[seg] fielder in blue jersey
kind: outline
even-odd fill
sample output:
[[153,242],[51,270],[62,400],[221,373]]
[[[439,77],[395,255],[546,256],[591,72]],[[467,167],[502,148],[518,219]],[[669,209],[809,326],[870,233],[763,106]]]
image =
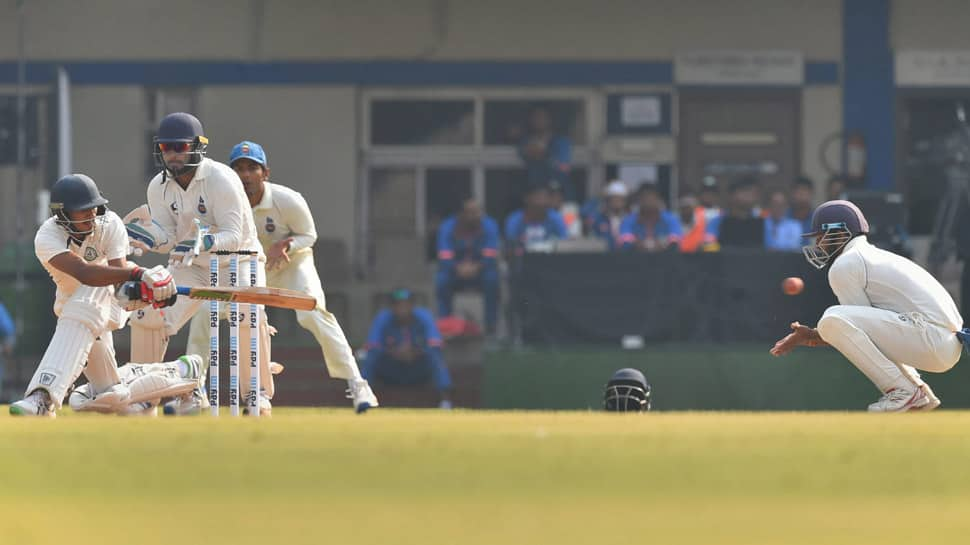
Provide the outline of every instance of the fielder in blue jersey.
[[455,291],[471,287],[480,290],[483,294],[485,306],[485,328],[488,335],[494,334],[497,320],[499,296],[499,276],[497,262],[499,247],[499,230],[495,220],[483,214],[480,204],[472,198],[464,200],[461,212],[449,218],[439,227],[437,243],[438,268],[435,279],[436,296],[439,316],[451,316],[453,311],[452,300]]
[[440,394],[440,408],[451,409],[449,393],[452,385],[450,375],[444,362],[441,350],[443,342],[430,310],[414,306],[412,293],[408,289],[398,288],[391,293],[392,308],[380,311],[374,319],[368,336],[367,355],[361,370],[363,377],[372,382],[376,380],[388,384],[420,384],[431,381]]
[[536,185],[529,188],[524,198],[525,202],[525,207],[510,214],[506,220],[505,229],[505,237],[511,253],[519,255],[527,251],[541,248],[550,243],[568,237],[567,229],[562,215],[550,207],[550,192],[548,187],[543,185]]

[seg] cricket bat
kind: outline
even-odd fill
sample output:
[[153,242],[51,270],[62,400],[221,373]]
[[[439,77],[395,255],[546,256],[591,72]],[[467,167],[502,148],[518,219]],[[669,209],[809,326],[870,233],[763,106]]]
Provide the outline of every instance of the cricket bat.
[[[306,294],[289,289],[245,286],[237,287],[192,287],[178,286],[176,292],[180,295],[187,296],[193,299],[222,301],[227,302],[263,304],[267,306],[297,310],[313,310],[317,303],[315,298]],[[127,282],[123,292],[132,300],[140,298],[140,288],[137,282]]]

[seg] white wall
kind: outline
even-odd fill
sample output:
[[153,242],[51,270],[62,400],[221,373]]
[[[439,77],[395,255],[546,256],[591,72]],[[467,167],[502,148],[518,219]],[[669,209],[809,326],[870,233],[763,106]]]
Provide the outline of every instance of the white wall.
[[[31,0],[27,6],[28,56],[33,59],[93,60],[114,59],[226,59],[249,60],[314,59],[536,59],[667,59],[679,50],[705,48],[764,48],[800,50],[810,59],[837,59],[841,54],[841,0],[746,0],[738,3],[719,0],[493,0],[486,2],[463,0],[248,0],[169,0],[165,2],[102,0],[96,3],[73,0]],[[16,54],[16,14],[14,1],[0,3],[0,59],[14,59]],[[951,17],[942,19],[954,26],[969,10],[955,7],[960,2],[948,2]],[[915,13],[918,1],[903,2]]]
[[[842,93],[840,87],[805,87],[802,96],[802,171],[816,183],[816,200],[823,201],[825,194],[825,183],[830,175],[823,166],[819,157],[820,147],[826,138],[842,129]],[[828,153],[829,160],[837,169],[842,161],[838,143]]]
[[151,153],[149,135],[149,121],[146,105],[146,94],[143,88],[134,86],[74,86],[71,94],[73,152],[73,170],[91,175],[110,202],[109,207],[122,216],[135,207],[146,202],[146,191],[149,178],[146,174],[146,165]]
[[891,45],[897,51],[905,49],[970,49],[970,3],[965,0],[891,0]]
[[199,114],[210,140],[209,157],[226,163],[231,147],[243,139],[253,140],[265,147],[270,165],[272,180],[300,191],[310,204],[320,237],[343,238],[351,249],[354,234],[357,143],[356,94],[351,87],[301,87],[267,86],[252,88],[220,87],[203,87],[199,99]]

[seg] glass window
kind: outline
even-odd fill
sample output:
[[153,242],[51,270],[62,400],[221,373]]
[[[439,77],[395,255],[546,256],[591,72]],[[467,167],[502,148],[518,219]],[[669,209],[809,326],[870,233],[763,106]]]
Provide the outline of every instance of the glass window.
[[371,102],[370,117],[370,136],[372,145],[474,145],[474,104],[472,99],[438,100],[414,99],[376,99]]
[[374,237],[389,236],[412,236],[416,234],[416,174],[414,168],[373,168],[370,172],[369,213],[368,217],[369,231]]
[[472,184],[472,173],[470,169],[464,168],[430,168],[425,171],[425,210],[427,241],[427,260],[434,260],[436,256],[437,235],[440,224],[446,219],[459,211],[463,201],[473,195]]
[[545,112],[553,133],[568,138],[573,145],[586,144],[586,123],[584,101],[579,99],[533,100],[508,99],[487,99],[484,106],[484,136],[486,145],[518,145],[528,133],[530,125],[539,121],[535,118]]

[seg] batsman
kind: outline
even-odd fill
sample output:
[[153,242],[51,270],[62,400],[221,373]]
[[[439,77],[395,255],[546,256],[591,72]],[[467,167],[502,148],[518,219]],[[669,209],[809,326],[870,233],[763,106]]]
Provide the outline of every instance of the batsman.
[[[311,332],[321,347],[329,376],[347,381],[348,393],[354,408],[359,413],[378,406],[378,401],[367,381],[362,378],[351,348],[337,319],[326,307],[326,300],[320,279],[314,264],[312,249],[317,237],[315,225],[308,205],[301,194],[283,185],[269,182],[270,171],[266,155],[262,147],[255,142],[243,141],[231,150],[229,165],[239,175],[255,219],[260,243],[267,256],[267,286],[290,289],[315,297],[317,304],[313,310],[296,310],[297,321],[304,328]],[[188,349],[190,353],[203,348],[207,340],[208,323],[206,313],[200,311],[191,323]]]
[[845,200],[823,202],[813,213],[811,232],[802,236],[813,238],[813,243],[803,247],[803,252],[809,262],[818,269],[828,268],[828,281],[840,304],[827,308],[814,329],[795,322],[791,324],[792,333],[777,342],[770,352],[776,356],[784,355],[798,346],[833,346],[865,375],[882,392],[882,398],[868,406],[870,412],[899,412],[936,409],[941,402],[920,376],[918,370],[938,373],[947,371],[958,362],[968,332],[962,329],[963,320],[955,303],[943,286],[922,267],[905,258],[873,246],[867,239],[869,224],[857,205]]
[[[169,267],[178,286],[209,286],[209,252],[222,251],[255,251],[258,255],[239,257],[239,271],[249,271],[249,259],[258,259],[257,285],[265,286],[265,257],[259,245],[253,215],[238,176],[226,165],[206,157],[208,143],[200,120],[187,113],[180,112],[167,115],[160,123],[154,142],[155,163],[163,169],[150,182],[147,192],[147,204],[134,210],[125,217],[130,244],[136,248],[169,254]],[[143,312],[131,320],[132,361],[158,361],[166,350],[169,338],[177,333],[202,305],[201,301],[181,296],[175,305],[161,312]],[[270,415],[274,386],[269,367],[270,336],[264,313],[259,323],[259,383],[258,402],[260,414]],[[166,406],[166,414],[196,414],[210,406],[203,382],[192,393],[180,396]],[[239,365],[243,400],[257,394],[250,391],[249,365]],[[240,338],[249,338],[249,317],[241,319]],[[228,264],[223,261],[219,276],[223,281],[229,277]],[[208,354],[203,345],[195,354]]]
[[[59,179],[50,190],[51,217],[40,226],[34,240],[36,256],[56,285],[54,312],[58,319],[53,336],[27,388],[25,398],[12,404],[9,409],[11,415],[55,417],[70,387],[83,371],[89,382],[81,387],[86,395],[71,400],[74,410],[135,414],[128,409],[134,406],[139,413],[152,408],[154,399],[190,392],[198,383],[201,373],[201,358],[190,356],[171,362],[137,366],[137,372],[122,377],[117,366],[112,331],[125,325],[130,311],[145,308],[149,305],[166,306],[176,299],[176,288],[171,274],[160,265],[146,270],[126,261],[128,242],[121,218],[107,208],[108,203],[93,180],[84,174],[72,174]],[[131,301],[126,294],[115,294],[115,286],[129,280],[138,282],[141,297]]]

